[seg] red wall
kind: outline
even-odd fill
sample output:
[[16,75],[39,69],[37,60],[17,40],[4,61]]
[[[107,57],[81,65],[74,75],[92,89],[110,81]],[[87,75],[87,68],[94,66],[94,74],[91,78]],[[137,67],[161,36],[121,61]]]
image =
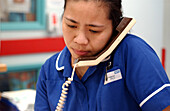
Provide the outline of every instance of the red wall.
[[46,37],[48,38],[35,39],[31,39],[15,40],[1,40],[1,47],[0,56],[10,55],[23,54],[39,53],[54,52],[60,51],[64,48],[65,44],[63,39],[62,37],[52,38]]

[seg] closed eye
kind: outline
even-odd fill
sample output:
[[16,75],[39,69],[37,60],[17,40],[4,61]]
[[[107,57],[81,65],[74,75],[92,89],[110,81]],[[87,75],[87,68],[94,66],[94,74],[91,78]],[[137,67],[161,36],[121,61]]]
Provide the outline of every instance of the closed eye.
[[73,28],[77,28],[77,26],[73,25],[71,25],[67,24],[68,27]]
[[97,31],[89,29],[90,32],[95,33],[100,33],[102,31]]

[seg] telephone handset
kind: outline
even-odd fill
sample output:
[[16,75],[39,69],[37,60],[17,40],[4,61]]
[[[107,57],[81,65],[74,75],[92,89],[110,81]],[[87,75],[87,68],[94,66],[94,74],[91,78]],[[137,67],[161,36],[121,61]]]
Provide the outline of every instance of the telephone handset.
[[66,99],[67,96],[66,96],[68,92],[68,88],[71,83],[73,80],[74,72],[76,67],[91,66],[97,65],[98,64],[110,55],[117,46],[123,39],[125,36],[130,30],[136,22],[136,20],[132,18],[123,17],[119,24],[116,28],[116,31],[114,32],[117,32],[116,36],[112,37],[112,38],[108,44],[100,53],[95,56],[89,57],[85,57],[79,58],[75,61],[74,66],[72,73],[71,78],[67,78],[69,79],[63,83],[62,87],[62,91],[59,102],[57,106],[55,111],[63,111],[61,110],[65,107],[64,106]]
[[79,58],[75,61],[75,65],[76,64],[78,65],[75,67],[89,66],[93,66],[98,64],[111,54],[112,52],[122,40],[129,31],[133,26],[136,22],[136,20],[132,18],[123,17],[121,21],[117,27],[116,28],[117,35],[113,37],[112,38],[109,43],[98,55],[91,57],[85,57]]

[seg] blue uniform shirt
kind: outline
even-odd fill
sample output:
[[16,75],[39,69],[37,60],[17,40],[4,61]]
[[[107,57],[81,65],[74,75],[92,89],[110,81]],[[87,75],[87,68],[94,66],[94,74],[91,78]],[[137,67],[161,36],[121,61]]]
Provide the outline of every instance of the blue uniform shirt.
[[[153,49],[141,39],[133,35],[128,34],[125,38],[116,49],[113,53],[109,60],[100,63],[99,65],[90,67],[80,81],[75,73],[74,78],[69,88],[66,101],[64,107],[64,111],[142,111],[161,111],[169,105],[170,105],[170,83],[164,70],[161,64],[159,59]],[[35,111],[54,111],[56,107],[60,97],[62,89],[62,85],[68,77],[71,77],[72,69],[71,64],[71,56],[66,46],[62,51],[53,56],[47,60],[43,66],[42,66],[37,84],[37,89],[35,105]],[[107,70],[108,62],[112,62],[112,66]]]

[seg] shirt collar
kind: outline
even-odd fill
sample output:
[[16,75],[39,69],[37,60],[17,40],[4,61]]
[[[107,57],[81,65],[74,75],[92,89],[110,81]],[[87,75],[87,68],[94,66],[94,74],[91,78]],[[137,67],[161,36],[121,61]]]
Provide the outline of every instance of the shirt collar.
[[59,71],[64,70],[64,68],[66,64],[66,62],[67,64],[69,60],[70,62],[71,57],[70,59],[71,55],[67,47],[65,47],[59,54],[56,61],[56,69]]
[[[70,77],[72,72],[71,61],[71,55],[67,47],[65,47],[59,54],[56,60],[56,68],[59,72],[60,71],[64,70],[63,75],[65,77]],[[108,61],[110,58],[110,56],[109,56],[102,61],[103,62]],[[95,71],[95,69],[93,66],[94,70],[92,71]]]
[[[59,72],[60,71],[64,69],[64,64],[65,66],[67,62],[68,64],[68,60],[69,62],[71,58],[70,59],[71,55],[67,47],[65,47],[59,54],[56,61],[56,68]],[[105,58],[102,62],[108,61],[110,58],[110,56],[109,56]]]

